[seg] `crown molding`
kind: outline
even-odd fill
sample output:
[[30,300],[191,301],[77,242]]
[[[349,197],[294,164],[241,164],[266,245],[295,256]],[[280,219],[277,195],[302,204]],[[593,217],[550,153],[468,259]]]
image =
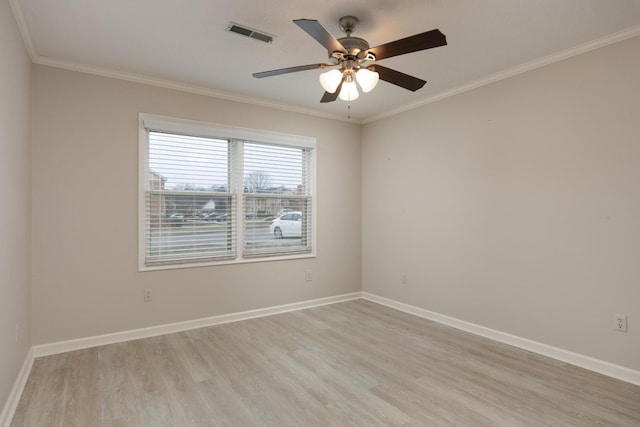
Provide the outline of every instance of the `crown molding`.
[[263,99],[243,96],[228,92],[216,90],[201,86],[182,83],[174,81],[161,79],[139,74],[123,72],[101,67],[95,67],[73,62],[59,60],[43,56],[36,55],[31,61],[36,64],[58,68],[137,83],[169,89],[231,101],[290,112],[298,113],[312,116],[334,120],[343,121],[351,123],[362,124],[362,121],[325,113],[315,110],[289,104],[269,101]]
[[105,68],[88,66],[83,64],[59,60],[38,55],[36,51],[27,25],[20,7],[16,0],[9,0],[12,9],[27,51],[33,63],[106,77],[139,83],[237,102],[328,119],[363,125],[408,111],[469,91],[557,62],[603,47],[635,37],[640,35],[640,24],[617,32],[515,67],[437,94],[386,112],[363,119],[347,118],[289,104],[270,101],[258,98],[248,97],[195,85],[160,79],[138,74],[122,72]]
[[408,111],[469,91],[548,65],[603,47],[629,39],[640,35],[640,25],[629,28],[583,44],[564,50],[548,56],[531,61],[504,71],[493,74],[489,76],[432,96],[396,109],[367,118],[363,120],[363,124],[374,122],[381,119],[389,117]]
[[320,112],[316,110],[284,103],[280,103],[257,98],[243,96],[227,92],[211,89],[206,87],[155,78],[140,74],[128,73],[101,67],[94,67],[79,63],[61,60],[39,55],[36,50],[20,5],[16,0],[9,0],[12,10],[28,54],[33,64],[42,65],[122,80],[190,93],[258,106],[334,120],[343,121],[351,123],[362,124],[361,120],[346,118],[342,116]]
[[33,63],[37,57],[37,56],[33,42],[21,8],[16,0],[9,0],[10,5],[20,32],[28,54]]

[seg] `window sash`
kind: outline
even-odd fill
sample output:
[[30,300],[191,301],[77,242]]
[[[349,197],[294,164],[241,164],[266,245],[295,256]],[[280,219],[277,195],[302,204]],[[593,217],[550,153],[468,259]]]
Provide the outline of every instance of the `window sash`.
[[[312,252],[312,200],[310,196],[282,195],[244,194],[243,203],[245,220],[243,224],[243,256],[248,258],[281,255],[307,254]],[[302,218],[299,225],[287,220],[288,225],[282,225],[281,229],[289,228],[284,233],[284,238],[276,238],[272,226],[276,220],[264,220],[255,212],[281,210],[284,205],[293,212],[302,212]],[[245,218],[256,218],[251,220]]]
[[[315,205],[314,201],[315,139],[278,134],[140,114],[140,125],[140,270],[160,268],[175,268],[192,265],[236,263],[306,256],[315,256]],[[218,188],[203,186],[199,188],[163,188],[161,179],[153,176],[150,166],[150,132],[205,138],[228,142],[228,179],[223,192]],[[276,239],[270,232],[271,218],[287,205],[302,212],[299,236]],[[271,168],[282,188],[249,193],[245,185],[245,168],[249,173],[256,165]],[[217,208],[220,200],[226,200],[224,209],[215,209],[215,215],[211,216],[203,209],[206,199],[214,201]],[[244,155],[245,147],[249,153],[264,150],[249,161]],[[277,153],[293,155],[292,159],[281,161]],[[167,211],[167,200],[173,200],[171,213]],[[258,212],[258,204],[270,206]],[[163,159],[171,164],[171,155]],[[183,206],[175,201],[184,200]]]
[[[145,266],[213,261],[236,258],[236,223],[231,216],[235,211],[236,197],[229,193],[217,193],[162,191],[147,191],[145,199],[145,258]],[[204,206],[211,200],[224,201],[225,207],[222,212],[227,212],[228,217],[205,216],[208,212],[201,212],[197,215],[190,215],[183,213],[192,210],[194,206]],[[167,206],[177,206],[171,214],[166,214]]]

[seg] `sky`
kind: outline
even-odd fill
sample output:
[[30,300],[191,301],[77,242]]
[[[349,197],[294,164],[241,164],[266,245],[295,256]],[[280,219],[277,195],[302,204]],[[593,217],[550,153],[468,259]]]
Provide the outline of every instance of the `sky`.
[[[182,189],[185,185],[200,187],[207,189],[223,187],[229,188],[229,140],[154,132],[149,132],[149,165],[151,169],[165,178],[165,189]],[[302,149],[246,142],[243,146],[244,154],[244,177],[246,181],[249,176],[260,174],[267,177],[263,184],[270,187],[284,187],[294,189],[303,182],[303,154]]]

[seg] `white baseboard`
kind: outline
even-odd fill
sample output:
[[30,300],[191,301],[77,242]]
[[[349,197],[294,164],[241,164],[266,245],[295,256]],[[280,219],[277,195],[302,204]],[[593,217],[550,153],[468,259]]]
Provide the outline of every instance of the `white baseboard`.
[[33,346],[28,353],[6,403],[0,415],[0,427],[9,427],[12,420],[35,359],[39,357],[160,335],[278,314],[358,299],[364,299],[405,312],[500,342],[574,365],[640,386],[640,372],[587,356],[495,330],[407,304],[365,292],[353,293],[234,313],[108,334],[40,345]]
[[33,346],[34,357],[39,357],[127,341],[211,326],[288,312],[362,298],[362,292],[327,297],[264,308],[180,322],[102,335],[45,344]]
[[11,391],[2,411],[0,414],[0,427],[10,427],[14,415],[17,408],[25,386],[31,371],[35,357],[34,356],[33,347],[28,352]]
[[468,332],[548,357],[637,385],[640,385],[640,371],[635,370],[556,347],[516,336],[434,312],[418,307],[403,303],[366,292],[362,292],[362,298],[386,306]]
[[10,427],[13,418],[32,368],[35,358],[72,351],[166,334],[194,329],[288,312],[362,298],[362,292],[339,295],[264,308],[168,324],[102,335],[40,345],[31,347],[27,355],[5,405],[0,415],[0,427]]

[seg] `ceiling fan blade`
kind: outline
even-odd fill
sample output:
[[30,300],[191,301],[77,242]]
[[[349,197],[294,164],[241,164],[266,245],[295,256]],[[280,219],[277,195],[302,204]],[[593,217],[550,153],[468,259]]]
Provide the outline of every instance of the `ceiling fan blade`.
[[391,42],[368,49],[367,53],[373,53],[378,61],[383,59],[427,49],[447,45],[446,36],[437,29],[426,32]]
[[257,78],[261,78],[273,76],[290,73],[309,70],[327,67],[331,64],[320,63],[318,64],[313,64],[291,67],[273,70],[255,73],[253,73],[253,77]]
[[415,91],[423,87],[427,82],[423,80],[406,74],[389,68],[375,64],[368,67],[370,70],[378,72],[380,79],[412,91]]
[[334,93],[326,92],[326,90],[320,102],[323,103],[332,102],[336,100],[339,95],[340,92],[344,81],[344,77],[343,79],[338,86],[335,92]]
[[328,52],[346,52],[346,50],[342,44],[334,37],[329,33],[326,30],[317,20],[299,19],[292,21],[308,34],[326,48]]

